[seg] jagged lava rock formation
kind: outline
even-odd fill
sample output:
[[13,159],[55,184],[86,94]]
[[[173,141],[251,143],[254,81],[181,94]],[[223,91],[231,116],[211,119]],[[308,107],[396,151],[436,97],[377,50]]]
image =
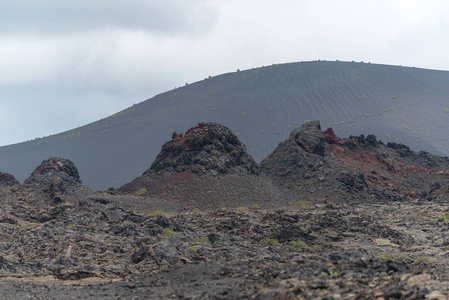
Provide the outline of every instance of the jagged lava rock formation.
[[173,139],[164,144],[161,151],[152,165],[144,174],[154,171],[159,172],[181,173],[188,170],[198,175],[210,175],[239,173],[251,175],[254,174],[259,175],[257,164],[251,156],[247,152],[245,147],[239,140],[227,127],[214,123],[200,123],[198,126],[188,129],[186,133],[173,134]]
[[10,186],[19,184],[20,183],[16,180],[14,176],[8,173],[4,173],[0,172],[0,186]]
[[258,166],[254,160],[247,152],[245,147],[233,133],[226,127],[216,123],[200,123],[195,127],[188,129],[185,134],[173,134],[172,140],[165,143],[150,168],[144,172],[142,176],[118,189],[118,193],[133,194],[139,194],[154,197],[159,197],[177,202],[185,207],[213,208],[223,206],[229,206],[233,207],[254,204],[266,204],[276,202],[278,206],[286,197],[281,197],[282,192],[271,183],[269,179],[259,173]]
[[299,128],[292,131],[289,137],[283,142],[266,158],[261,163],[261,170],[279,184],[293,191],[299,196],[304,199],[310,199],[316,202],[337,199],[355,200],[360,197],[359,193],[369,188],[363,174],[354,172],[339,161],[326,154],[325,137],[317,120],[303,125]]
[[27,184],[31,184],[35,183],[39,184],[46,183],[50,183],[57,178],[59,178],[64,181],[73,184],[81,184],[80,176],[78,170],[74,164],[74,163],[67,159],[53,157],[49,159],[42,162],[31,174],[31,176],[26,179],[24,183]]
[[66,202],[71,200],[80,199],[88,194],[92,193],[92,191],[83,185],[78,171],[74,163],[67,159],[53,157],[42,162],[31,174],[24,182],[24,186],[31,190],[44,193],[51,200],[53,204],[58,204],[62,202]]
[[300,197],[309,199],[315,202],[326,201],[351,201],[416,199],[426,197],[427,191],[434,190],[442,182],[447,181],[449,166],[449,158],[441,157],[423,151],[418,153],[411,151],[406,145],[391,143],[384,144],[373,135],[355,137],[351,136],[347,139],[341,139],[336,136],[331,127],[322,133],[319,121],[313,121],[303,125],[298,129],[292,131],[288,139],[282,143],[265,159],[261,163],[261,170],[279,184],[291,190]]

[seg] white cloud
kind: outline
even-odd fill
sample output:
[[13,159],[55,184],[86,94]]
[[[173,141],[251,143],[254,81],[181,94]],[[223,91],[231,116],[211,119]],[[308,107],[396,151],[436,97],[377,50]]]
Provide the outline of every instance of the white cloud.
[[18,34],[31,35],[41,34],[46,35],[50,34],[63,35],[86,32],[86,31],[122,28],[133,30],[146,30],[154,33],[174,35],[191,34],[205,29],[204,23],[213,22],[215,11],[207,5],[205,0],[166,0],[162,1],[152,0],[141,1],[137,0],[122,1],[118,0],[66,0],[62,1],[42,0],[2,0],[0,14],[0,33],[14,35]]
[[[95,120],[172,88],[203,79],[208,76],[276,63],[320,59],[361,60],[381,63],[409,65],[439,69],[449,69],[447,33],[448,18],[445,14],[449,6],[445,1],[398,0],[394,1],[312,0],[247,0],[187,0],[141,1],[97,0],[91,1],[3,0],[0,5],[0,105],[8,114],[8,124],[2,123],[4,130],[23,134],[11,134],[15,139],[8,138],[2,133],[0,144],[19,142],[28,134],[27,139],[69,129]],[[35,124],[30,131],[22,126],[31,118]],[[41,117],[50,112],[58,118]],[[87,111],[83,108],[87,105],[92,108]]]

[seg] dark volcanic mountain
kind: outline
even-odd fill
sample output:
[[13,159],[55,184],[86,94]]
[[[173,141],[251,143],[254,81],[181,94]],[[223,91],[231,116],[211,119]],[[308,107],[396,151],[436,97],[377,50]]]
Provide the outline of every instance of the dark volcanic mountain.
[[281,142],[287,138],[292,130],[307,120],[320,119],[324,128],[332,126],[338,136],[373,134],[386,142],[404,143],[415,150],[427,150],[433,153],[447,155],[449,151],[447,141],[449,137],[446,128],[449,115],[449,72],[362,63],[318,61],[277,65],[219,75],[161,94],[109,117],[76,129],[52,136],[28,142],[0,148],[0,169],[11,174],[21,181],[28,177],[38,162],[53,156],[68,158],[77,165],[84,183],[88,186],[97,189],[105,189],[111,186],[118,187],[142,174],[160,151],[160,145],[172,136],[173,131],[179,131],[200,121],[217,122],[229,127],[245,144],[249,152],[257,162],[261,161]]
[[171,140],[165,143],[150,168],[139,177],[119,189],[118,193],[144,196],[168,200],[176,203],[185,208],[206,208],[213,209],[221,207],[257,206],[270,207],[284,205],[288,202],[287,198],[267,177],[260,175],[257,164],[247,152],[245,147],[233,133],[226,127],[216,123],[201,123],[195,127],[188,129],[185,134],[174,133]]

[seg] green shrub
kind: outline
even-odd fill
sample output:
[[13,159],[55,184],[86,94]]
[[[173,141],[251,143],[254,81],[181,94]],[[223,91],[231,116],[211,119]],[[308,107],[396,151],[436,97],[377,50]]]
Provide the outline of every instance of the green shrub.
[[167,216],[167,212],[166,214],[163,210],[157,210],[152,213],[151,214],[152,217],[157,217],[162,216],[160,217],[165,217]]
[[449,222],[449,212],[447,212],[447,213],[442,216],[441,216],[436,219],[432,220],[434,222]]
[[190,246],[190,247],[185,248],[189,251],[196,253],[198,252],[198,248],[194,246]]
[[134,195],[137,196],[145,196],[147,192],[147,189],[145,188],[141,188],[137,191],[136,191]]
[[248,207],[239,207],[238,206],[237,211],[247,211],[248,209]]
[[166,228],[161,235],[161,237],[165,238],[168,237],[179,234],[179,232],[174,231],[168,228]]
[[194,238],[192,242],[195,243],[210,243],[210,241],[208,237],[197,237],[195,238]]
[[338,276],[338,272],[334,271],[332,271],[329,273],[323,272],[322,275],[322,277],[334,277]]
[[256,204],[255,204],[251,206],[251,208],[256,210],[259,209],[260,209],[260,205]]
[[19,232],[21,232],[31,230],[37,227],[39,225],[36,223],[30,223],[27,225],[25,225],[19,228]]
[[294,203],[294,206],[301,208],[305,208],[311,206],[313,206],[313,203],[309,201],[297,201],[298,202]]
[[414,263],[418,264],[421,263],[427,263],[431,262],[431,259],[429,257],[425,256],[421,256],[417,257],[414,261]]
[[300,249],[305,250],[309,249],[308,245],[305,242],[301,241],[291,241],[289,244],[289,246],[296,249]]
[[391,261],[395,261],[394,260],[393,256],[389,254],[384,254],[386,255],[382,255],[380,258]]
[[275,246],[279,245],[279,242],[275,239],[267,239],[262,242],[265,244]]

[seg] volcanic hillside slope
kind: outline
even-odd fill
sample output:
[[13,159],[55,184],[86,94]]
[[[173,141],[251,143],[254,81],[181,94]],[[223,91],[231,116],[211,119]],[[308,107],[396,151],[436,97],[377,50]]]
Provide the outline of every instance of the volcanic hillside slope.
[[307,120],[321,120],[325,128],[332,126],[338,136],[373,134],[386,142],[401,142],[417,150],[426,150],[438,154],[449,154],[447,125],[449,116],[449,72],[363,63],[314,61],[276,65],[215,76],[156,96],[97,122],[56,135],[24,143],[0,148],[0,166],[3,172],[12,173],[21,183],[31,173],[36,163],[53,156],[68,158],[76,164],[86,185],[96,189],[105,189],[111,186],[118,187],[140,175],[159,153],[160,145],[170,137],[173,131],[180,131],[200,121],[217,122],[228,127],[240,137],[257,163],[264,158],[297,127]]
[[172,139],[164,144],[161,151],[149,169],[138,178],[118,189],[119,193],[144,196],[172,201],[185,208],[190,208],[212,209],[221,207],[226,208],[236,208],[240,206],[249,206],[278,207],[288,204],[288,196],[280,191],[268,178],[260,174],[258,166],[254,160],[247,152],[245,147],[233,133],[226,127],[216,123],[201,123],[195,127],[188,129],[185,134],[181,133],[174,133]]

